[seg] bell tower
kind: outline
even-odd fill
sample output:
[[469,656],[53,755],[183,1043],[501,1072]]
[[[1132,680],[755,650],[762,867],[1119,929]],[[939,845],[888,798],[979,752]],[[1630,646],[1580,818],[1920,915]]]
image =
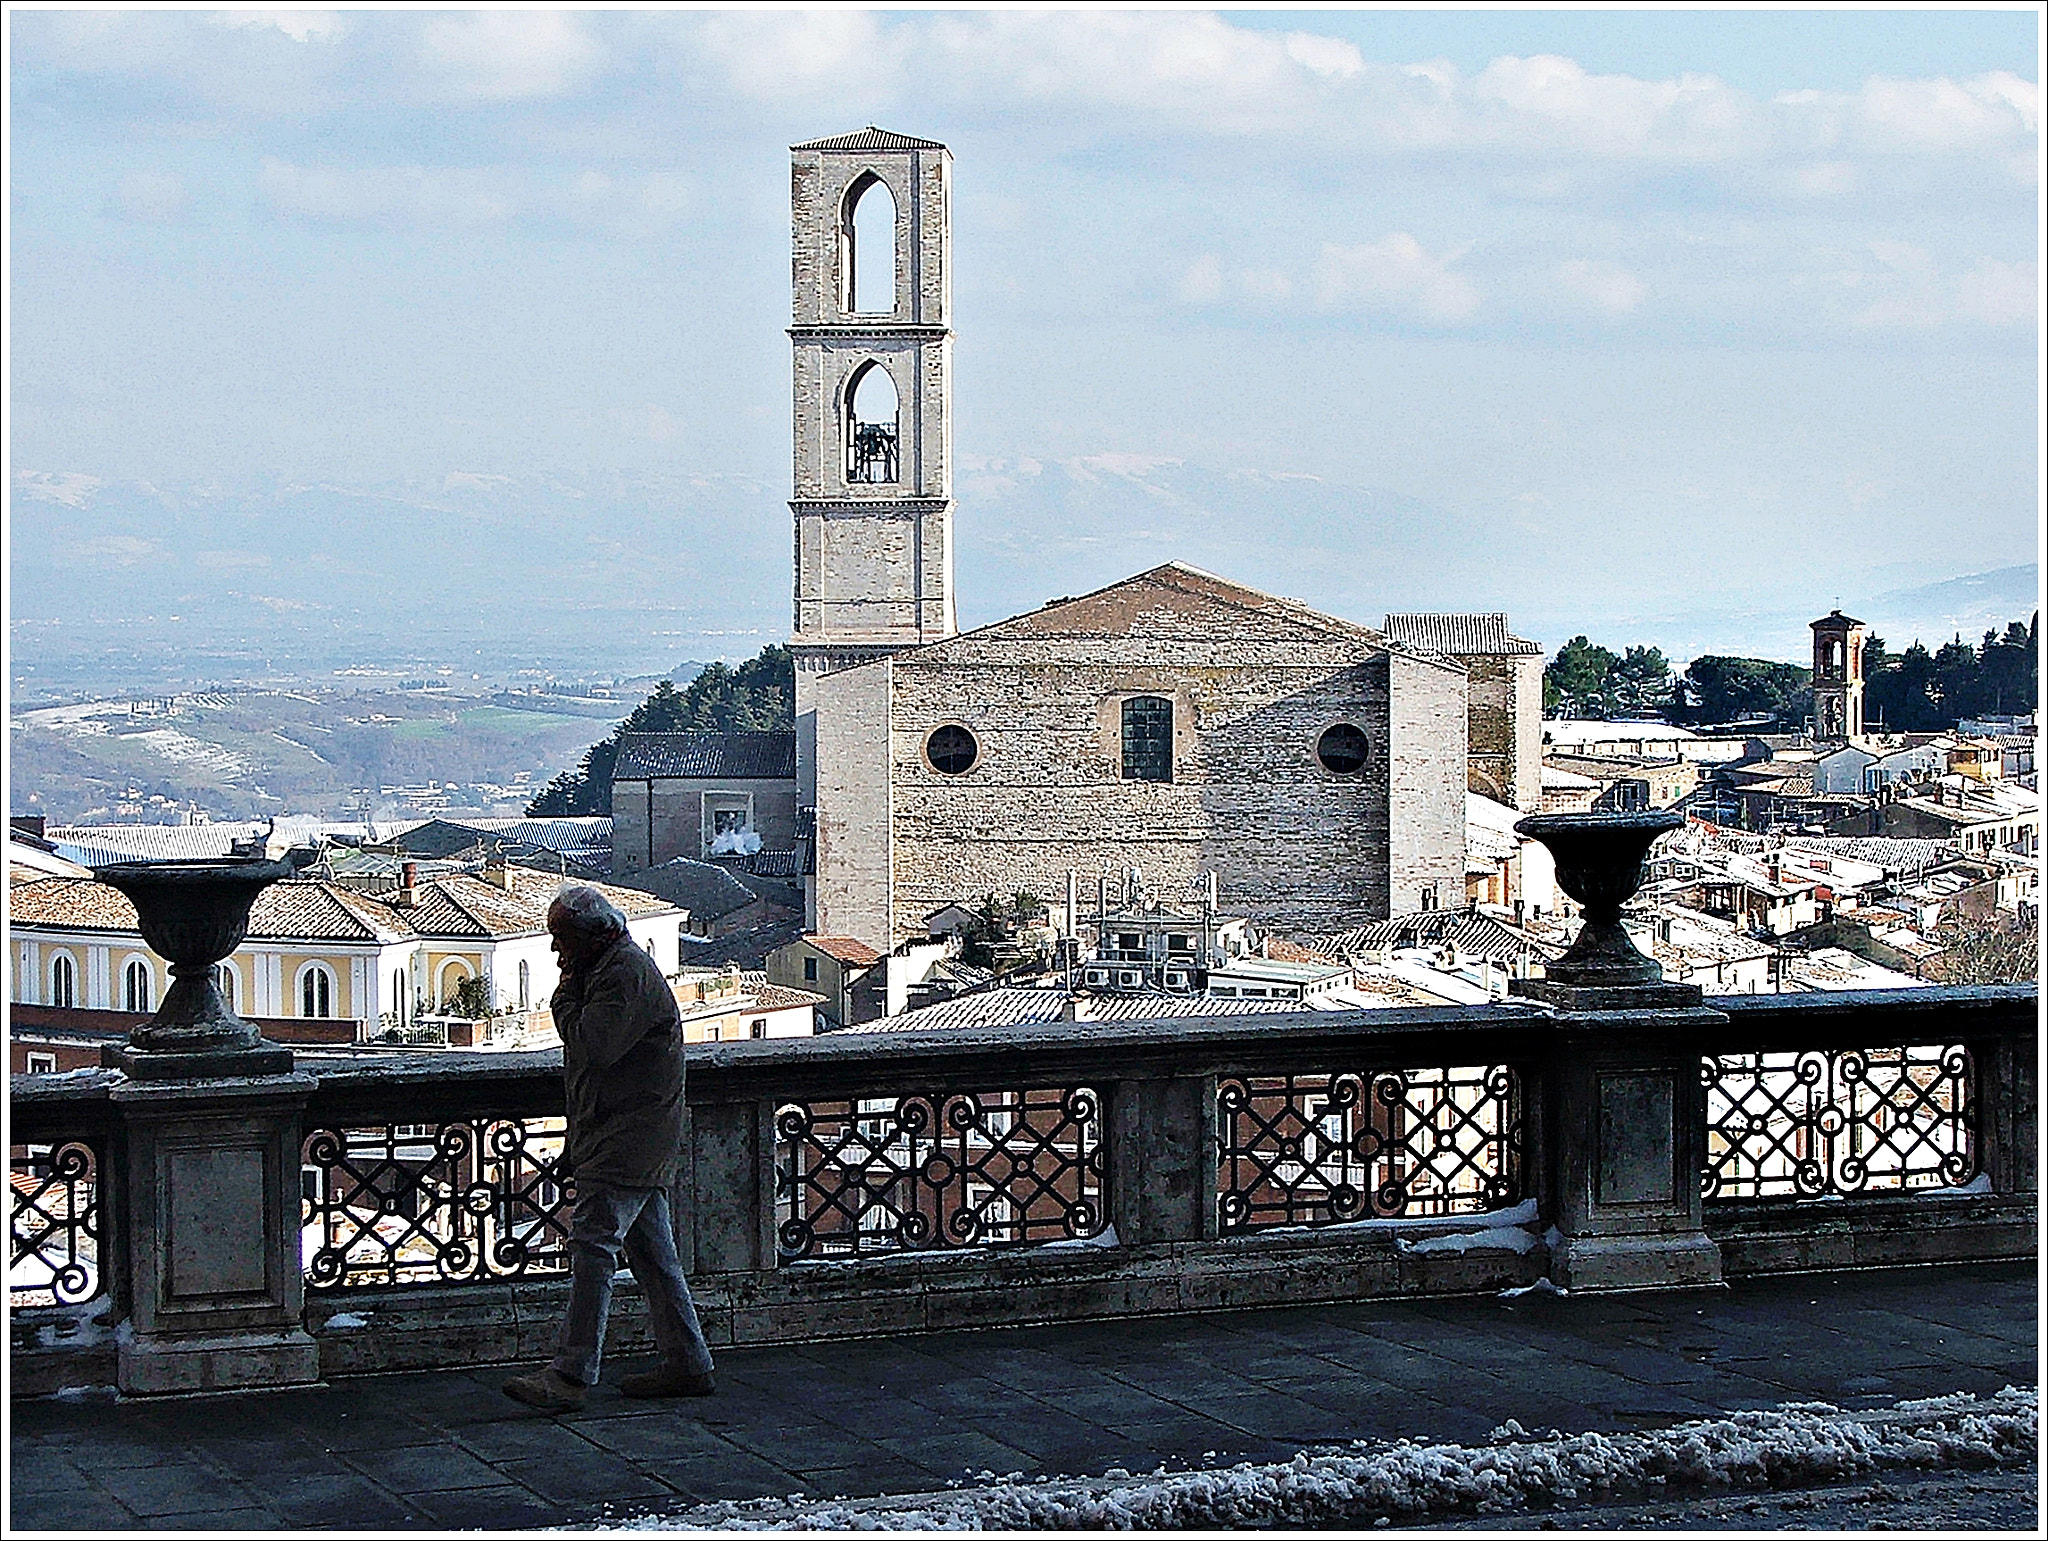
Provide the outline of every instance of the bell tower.
[[795,530],[794,656],[800,733],[816,676],[954,634],[950,355],[950,155],[944,145],[872,128],[792,146],[793,306],[793,511]]
[[1840,741],[1863,736],[1863,646],[1867,630],[1864,622],[1847,616],[1838,609],[1810,624],[1813,635],[1812,685],[1814,702],[1814,739]]

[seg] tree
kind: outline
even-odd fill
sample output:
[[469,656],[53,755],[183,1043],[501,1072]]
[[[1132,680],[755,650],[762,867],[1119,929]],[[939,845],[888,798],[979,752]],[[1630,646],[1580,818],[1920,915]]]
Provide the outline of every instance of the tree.
[[1930,962],[1929,972],[1946,984],[2032,983],[2038,978],[2039,958],[2038,912],[2029,905],[2019,917],[2000,915],[1986,921],[1958,914],[1945,918],[1936,929],[1935,938],[1943,944],[1943,951]]
[[1612,694],[1621,710],[1632,715],[1646,715],[1664,710],[1672,700],[1675,684],[1668,662],[1658,647],[1628,647],[1610,676]]
[[743,731],[787,730],[794,725],[794,668],[788,647],[772,645],[734,669],[717,661],[707,666],[681,691],[667,679],[623,720],[610,737],[590,747],[577,770],[555,776],[528,807],[529,816],[608,816],[613,774],[623,734],[702,730]]
[[1609,649],[1593,644],[1582,634],[1565,643],[1544,671],[1545,709],[1563,717],[1601,719],[1612,716],[1618,707],[1612,676],[1623,661]]
[[1715,724],[1765,718],[1782,727],[1796,726],[1810,716],[1813,705],[1809,669],[1796,665],[1766,660],[1704,654],[1692,660],[1682,678],[1683,706],[1672,708],[1671,716],[1690,723]]
[[1927,732],[1953,729],[1961,718],[1998,714],[2024,714],[2038,707],[2038,614],[2029,622],[2009,621],[2002,633],[1988,629],[1976,649],[1956,638],[1932,654],[1916,640],[1903,654],[1891,654],[1880,637],[1867,638],[1864,649],[1866,722],[1890,731]]

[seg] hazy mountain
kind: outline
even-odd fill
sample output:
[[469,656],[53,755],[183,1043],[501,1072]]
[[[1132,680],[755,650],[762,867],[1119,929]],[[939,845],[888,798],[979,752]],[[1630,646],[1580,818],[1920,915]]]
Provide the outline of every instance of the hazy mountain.
[[[12,552],[15,687],[32,699],[60,691],[166,690],[204,682],[315,678],[352,665],[453,667],[490,681],[535,668],[569,676],[649,675],[684,657],[747,657],[788,632],[790,521],[782,485],[740,476],[614,476],[569,480],[455,471],[429,483],[159,486],[56,473],[17,474]],[[957,477],[958,607],[962,626],[980,625],[1175,558],[1372,625],[1389,609],[1507,609],[1516,630],[1552,649],[1579,631],[1611,646],[1653,642],[1676,660],[1709,651],[1803,659],[1809,621],[1835,604],[1869,620],[1895,645],[1919,635],[1932,642],[2032,613],[2032,565],[1901,590],[1899,578],[1941,571],[1864,563],[1817,575],[1786,559],[1760,563],[1738,593],[1711,579],[1705,556],[1656,535],[1528,506],[1456,511],[1376,488],[1141,456],[1104,455],[1061,461],[968,460]]]

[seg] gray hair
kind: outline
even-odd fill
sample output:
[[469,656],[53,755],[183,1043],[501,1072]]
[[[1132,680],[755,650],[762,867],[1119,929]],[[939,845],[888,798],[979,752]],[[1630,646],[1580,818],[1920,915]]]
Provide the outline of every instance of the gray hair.
[[582,884],[564,885],[555,898],[552,907],[562,911],[564,928],[588,937],[622,934],[627,930],[627,919],[617,906],[596,888]]

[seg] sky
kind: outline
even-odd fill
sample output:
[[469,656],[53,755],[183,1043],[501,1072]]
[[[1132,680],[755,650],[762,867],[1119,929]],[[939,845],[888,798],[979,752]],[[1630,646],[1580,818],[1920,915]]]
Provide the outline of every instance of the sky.
[[1370,623],[1387,609],[1501,609],[1551,649],[1570,634],[1797,657],[1796,613],[2037,559],[2038,14],[2033,11],[9,11],[11,601],[15,620],[129,619],[154,584],[361,613],[368,595],[430,591],[437,571],[575,598],[568,621],[504,616],[506,645],[547,647],[592,593],[617,599],[619,635],[660,635],[657,649],[747,650],[787,629],[789,522],[788,145],[871,123],[946,142],[953,153],[959,613],[979,624],[1176,557]]

